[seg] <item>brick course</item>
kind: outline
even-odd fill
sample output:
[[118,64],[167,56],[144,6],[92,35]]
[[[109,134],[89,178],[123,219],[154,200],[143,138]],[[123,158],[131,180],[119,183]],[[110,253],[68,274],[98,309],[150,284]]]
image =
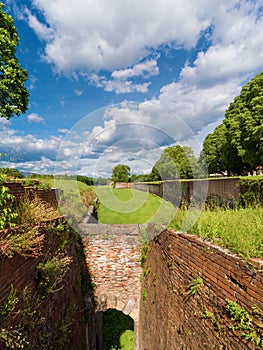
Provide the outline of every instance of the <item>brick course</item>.
[[25,187],[20,184],[22,183],[16,182],[6,182],[5,181],[4,186],[8,187],[11,194],[15,196],[16,200],[20,200],[23,198],[29,198],[27,199],[32,200],[36,197],[52,206],[57,207],[58,203],[58,200],[61,198],[62,194],[61,190],[57,188],[52,188],[48,190],[36,189],[38,188],[32,187]]
[[[142,288],[146,291],[146,299],[141,301],[140,318],[140,331],[139,340],[141,349],[187,349],[191,350],[208,349],[225,349],[229,350],[252,349],[257,349],[256,344],[243,338],[240,331],[232,332],[229,328],[231,321],[227,314],[225,307],[228,299],[236,302],[248,310],[253,317],[253,327],[257,330],[258,334],[262,333],[262,317],[252,313],[253,307],[257,307],[262,313],[263,270],[259,270],[256,264],[249,263],[234,255],[220,248],[206,242],[195,236],[166,230],[151,242],[151,249],[147,257],[145,268],[149,273],[144,279]],[[187,294],[190,283],[197,277],[202,278],[204,285],[198,294],[192,295]],[[212,312],[215,318],[214,322],[208,318],[200,317],[206,310]]]
[[194,199],[204,201],[208,199],[214,200],[216,199],[226,201],[234,201],[238,199],[240,194],[239,179],[237,178],[222,178],[218,179],[207,179],[180,181],[182,180],[174,180],[164,181],[158,184],[134,183],[133,186],[134,188],[160,196],[176,205],[180,205],[182,201],[189,203]]
[[[12,329],[21,331],[22,337],[26,337],[32,349],[37,350],[47,349],[56,350],[60,348],[64,350],[81,350],[86,349],[85,338],[84,303],[81,291],[79,257],[79,249],[74,232],[69,227],[67,233],[61,230],[57,231],[56,228],[61,221],[60,219],[42,222],[39,229],[44,236],[43,244],[39,252],[38,256],[23,256],[16,254],[11,258],[0,257],[0,305],[6,302],[12,286],[16,292],[19,301],[14,310],[9,312],[5,315],[0,315],[0,320],[1,328],[5,328],[12,332]],[[38,264],[62,253],[71,259],[69,270],[64,277],[58,288],[58,291],[51,292],[44,297],[42,292],[37,283],[37,268]],[[0,240],[8,235],[18,233],[19,229],[0,231]],[[65,248],[61,251],[61,243],[66,236],[67,242]],[[7,349],[1,341],[0,346],[1,350]],[[63,327],[68,327],[68,330],[63,331]],[[21,321],[24,327],[18,325]]]

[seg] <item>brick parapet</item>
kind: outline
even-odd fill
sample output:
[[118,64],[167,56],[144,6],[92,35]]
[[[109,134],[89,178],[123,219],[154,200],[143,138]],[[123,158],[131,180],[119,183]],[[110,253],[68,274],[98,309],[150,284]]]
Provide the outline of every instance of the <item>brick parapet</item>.
[[30,200],[34,200],[32,199],[37,198],[47,203],[52,206],[56,207],[58,206],[58,202],[61,198],[62,196],[62,192],[60,189],[56,188],[46,189],[48,190],[39,189],[35,187],[26,187],[22,186],[22,184],[18,182],[5,182],[4,185],[5,186],[9,188],[9,192],[15,197],[17,201],[21,200],[23,198],[27,198]]
[[[166,230],[151,242],[151,248],[147,258],[145,268],[147,275],[144,279],[142,287],[145,291],[146,298],[141,302],[140,319],[140,343],[142,348],[189,349],[229,349],[258,349],[254,341],[247,341],[242,335],[242,331],[237,330],[233,332],[229,329],[231,321],[227,314],[226,307],[227,299],[235,302],[251,314],[253,327],[257,332],[258,338],[262,332],[262,318],[252,311],[257,310],[262,313],[263,307],[263,271],[258,268],[260,263],[254,264],[250,261],[246,261],[230,253],[195,236]],[[201,278],[204,284],[198,293],[190,294],[189,287],[197,277]],[[207,309],[210,313],[210,318],[200,316],[205,314]]]
[[[84,350],[87,346],[85,339],[84,302],[81,291],[79,257],[79,249],[74,232],[70,229],[62,218],[58,218],[41,222],[37,228],[43,238],[36,255],[21,255],[16,253],[11,257],[0,257],[0,304],[2,307],[7,300],[12,287],[19,302],[14,306],[14,310],[11,310],[5,314],[0,313],[0,329],[7,329],[11,334],[16,331],[21,333],[21,338],[27,339],[31,348],[36,350],[45,349],[55,350],[59,348],[66,350],[72,350],[73,348],[77,350]],[[70,259],[69,269],[59,284],[58,289],[51,292],[46,295],[40,287],[38,283],[38,277],[37,268],[39,263],[43,263],[55,257],[60,258],[65,257]],[[18,235],[21,228],[17,227],[17,228],[5,230],[0,232],[0,241],[13,235]],[[0,341],[0,349],[7,349],[2,341]],[[63,331],[63,327],[68,327],[68,332]],[[61,229],[62,222],[66,229]],[[26,232],[29,228],[22,228]]]

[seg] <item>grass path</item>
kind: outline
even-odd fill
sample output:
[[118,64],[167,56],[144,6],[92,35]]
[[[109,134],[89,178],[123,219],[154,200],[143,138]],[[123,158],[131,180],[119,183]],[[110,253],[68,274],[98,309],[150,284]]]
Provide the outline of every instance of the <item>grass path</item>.
[[174,216],[175,210],[172,204],[157,196],[133,189],[116,189],[104,186],[95,188],[100,203],[99,208],[99,223],[112,224],[140,224],[148,222],[162,223],[163,224],[170,222]]

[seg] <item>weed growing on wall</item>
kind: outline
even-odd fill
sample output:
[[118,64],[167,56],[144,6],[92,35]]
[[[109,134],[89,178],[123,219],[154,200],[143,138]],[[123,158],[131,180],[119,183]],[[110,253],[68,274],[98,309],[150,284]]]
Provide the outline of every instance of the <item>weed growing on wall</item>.
[[0,331],[0,343],[3,342],[8,349],[28,349],[29,344],[25,337],[24,337],[22,332],[18,329],[12,329],[12,327],[11,326],[9,330],[2,328]]
[[229,327],[232,331],[237,330],[242,332],[241,334],[246,340],[254,342],[257,345],[263,348],[263,339],[260,335],[258,331],[253,327],[252,318],[248,311],[237,303],[233,301],[227,299],[227,303],[225,307],[230,318],[232,322],[229,326]]
[[29,198],[25,197],[23,200],[19,201],[19,203],[16,208],[16,213],[17,211],[18,216],[16,221],[17,225],[24,225],[31,226],[38,225],[41,221],[58,217],[58,213],[53,207],[42,201],[38,198],[31,200]]
[[15,290],[12,284],[11,287],[11,288],[8,296],[6,300],[1,306],[0,304],[0,315],[3,316],[8,314],[8,313],[13,311],[15,307],[19,300],[17,296],[17,293],[16,288]]
[[185,290],[184,295],[187,296],[192,296],[196,294],[201,294],[201,290],[204,285],[202,278],[198,277],[196,277],[189,283]]
[[148,252],[150,251],[150,247],[149,243],[145,242],[147,243],[144,243],[141,249],[141,267],[144,268]]
[[[20,324],[14,327],[12,325],[9,329],[3,328],[0,329],[0,344],[5,344],[5,347],[12,349],[28,349],[29,344],[27,340],[26,333],[23,328],[24,327]],[[6,318],[10,314],[15,312],[20,314],[22,310],[16,310],[16,307],[20,301],[18,295],[17,290],[11,285],[10,291],[6,299],[0,307],[0,318],[2,317]]]
[[23,256],[38,256],[40,252],[44,239],[44,235],[40,231],[38,227],[30,228],[21,228],[16,232],[12,232],[4,238],[0,240],[0,257],[4,257],[11,258],[16,254]]
[[42,290],[44,296],[49,293],[54,293],[58,291],[63,288],[63,279],[65,275],[69,269],[69,266],[72,260],[69,256],[64,257],[59,255],[50,259],[45,262],[41,263],[37,266],[37,281],[38,285]]

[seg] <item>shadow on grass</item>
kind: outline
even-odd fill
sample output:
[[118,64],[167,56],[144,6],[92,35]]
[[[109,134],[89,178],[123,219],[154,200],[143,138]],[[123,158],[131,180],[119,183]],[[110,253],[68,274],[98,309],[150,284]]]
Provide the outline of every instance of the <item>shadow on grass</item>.
[[110,309],[103,313],[103,350],[116,350],[121,349],[130,350],[134,349],[134,339],[133,335],[134,331],[134,322],[131,317],[126,315],[121,312],[114,309]]

